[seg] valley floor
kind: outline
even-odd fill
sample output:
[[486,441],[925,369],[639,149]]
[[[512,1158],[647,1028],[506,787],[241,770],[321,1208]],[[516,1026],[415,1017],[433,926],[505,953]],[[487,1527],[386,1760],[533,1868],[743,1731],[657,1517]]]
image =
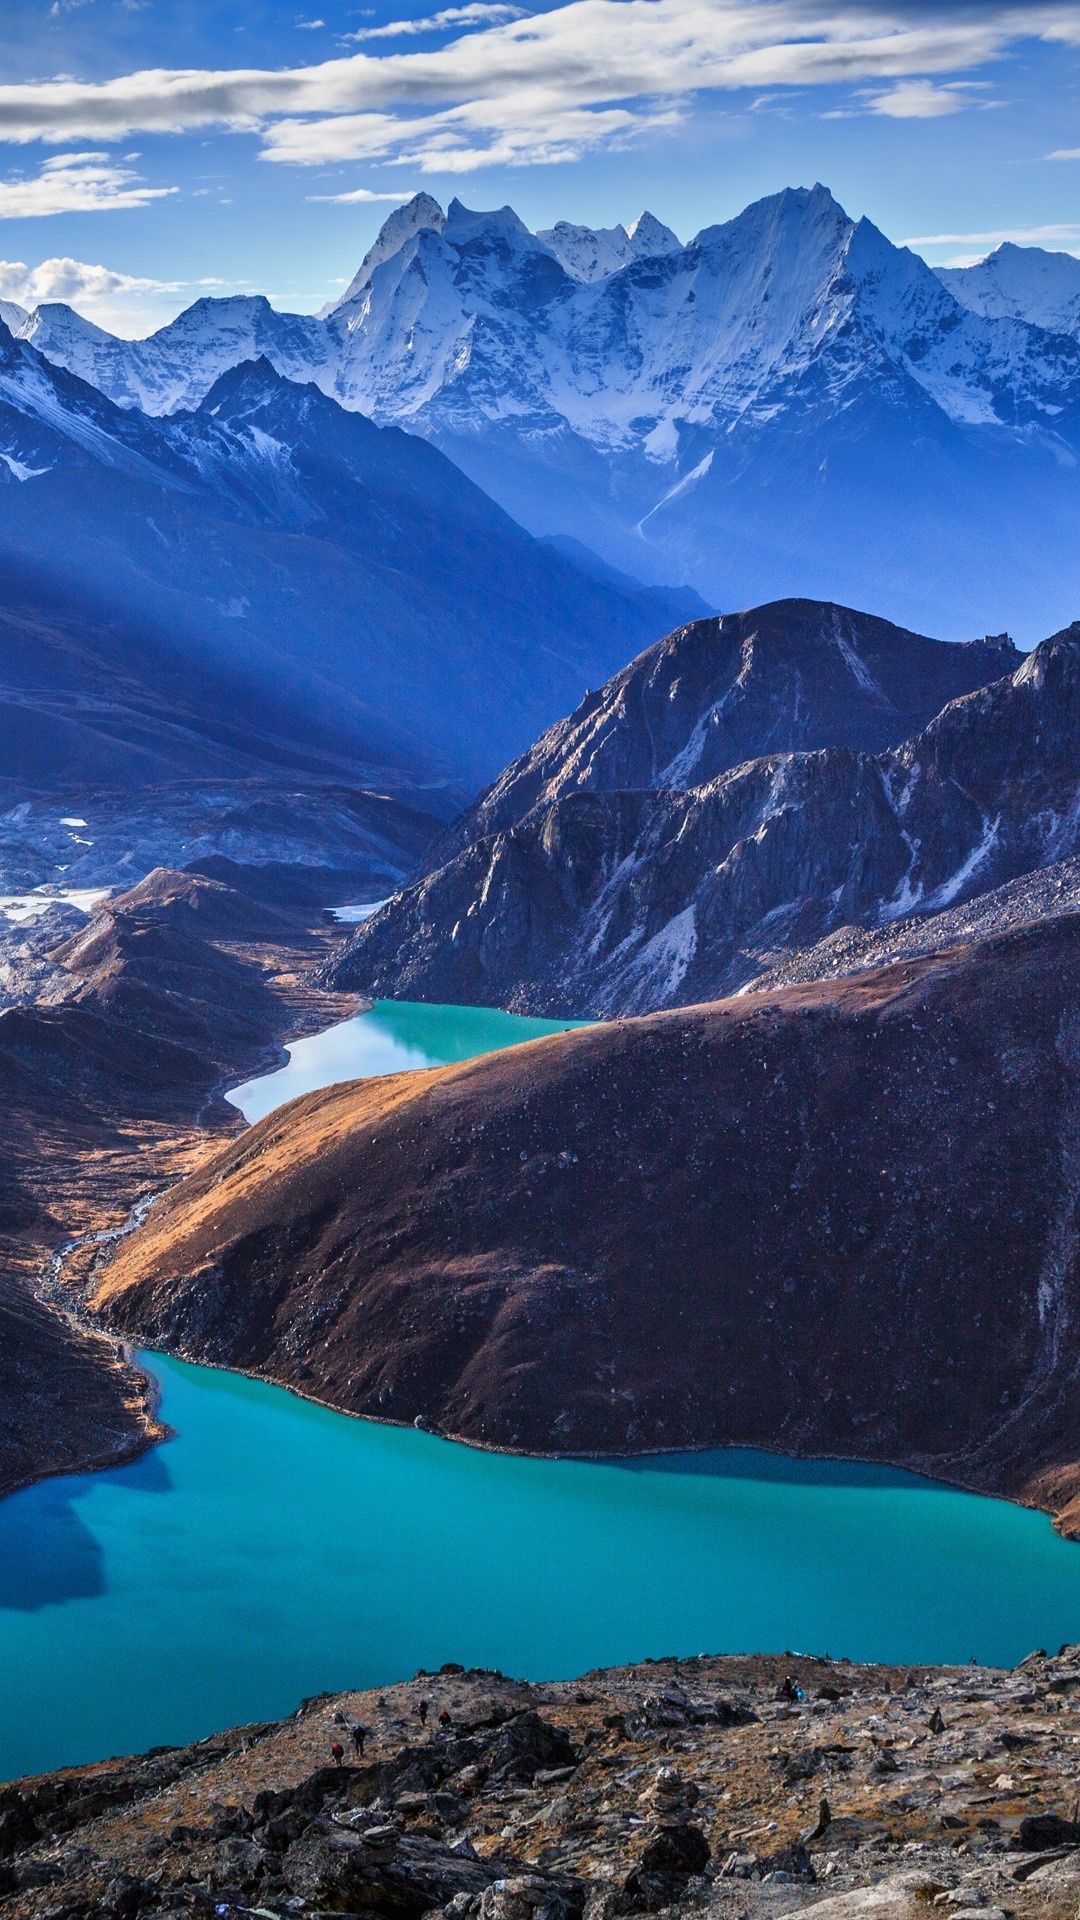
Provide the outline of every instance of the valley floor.
[[[379,1691],[318,1696],[284,1721],[232,1729],[192,1745],[21,1781],[0,1790],[0,1912],[6,1920],[90,1920],[90,1916],[378,1913],[406,1920],[603,1920],[634,1911],[760,1920],[807,1910],[821,1920],[913,1920],[940,1906],[951,1914],[1066,1920],[1080,1897],[1080,1827],[1075,1822],[1075,1756],[1080,1737],[1080,1647],[1030,1655],[1015,1671],[968,1668],[892,1669],[796,1655],[659,1660],[543,1686],[452,1666]],[[351,1737],[357,1723],[367,1731],[362,1756]],[[802,1697],[783,1698],[788,1675]]]

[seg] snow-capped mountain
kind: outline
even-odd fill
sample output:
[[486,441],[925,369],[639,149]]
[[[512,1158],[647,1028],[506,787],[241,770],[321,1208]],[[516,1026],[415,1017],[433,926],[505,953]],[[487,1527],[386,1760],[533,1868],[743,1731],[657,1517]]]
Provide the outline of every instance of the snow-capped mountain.
[[314,379],[326,365],[330,345],[319,322],[310,316],[278,315],[263,296],[238,296],[222,299],[202,298],[166,327],[144,341],[116,338],[62,303],[43,304],[10,331],[29,342],[51,361],[96,386],[120,407],[137,407],[153,415],[197,406],[220,375],[243,362],[267,356],[283,377],[304,382]]
[[509,207],[482,213],[420,195],[391,215],[342,299],[317,319],[276,315],[264,302],[205,300],[145,343],[116,343],[116,362],[87,338],[40,344],[118,399],[161,412],[198,403],[231,357],[261,350],[287,377],[312,379],[343,406],[430,438],[531,532],[574,536],[640,579],[690,581],[715,605],[745,604],[792,593],[873,605],[901,623],[962,634],[1008,625],[1028,639],[1071,616],[1080,599],[1080,340],[1011,312],[979,312],[911,251],[893,246],[868,220],[854,221],[821,186],[780,192],[682,245],[649,214],[628,230],[555,227],[534,235]]
[[[53,628],[66,599],[121,634],[109,653],[118,677],[184,689],[205,668],[236,689],[218,723],[221,731],[255,730],[258,712],[273,712],[273,728],[295,750],[314,727],[322,744],[337,731],[344,761],[375,780],[385,768],[471,790],[547,722],[625,654],[627,630],[651,640],[668,614],[650,590],[605,581],[525,533],[431,444],[344,410],[315,387],[287,382],[263,359],[228,370],[196,409],[152,420],[137,408],[122,408],[0,327],[0,567],[9,579],[45,588]],[[8,772],[17,771],[26,740],[7,741]]]
[[1052,332],[1068,333],[1080,338],[1080,260],[1075,255],[1005,242],[983,260],[964,268],[937,268],[938,278],[963,305],[986,318],[1022,320]]

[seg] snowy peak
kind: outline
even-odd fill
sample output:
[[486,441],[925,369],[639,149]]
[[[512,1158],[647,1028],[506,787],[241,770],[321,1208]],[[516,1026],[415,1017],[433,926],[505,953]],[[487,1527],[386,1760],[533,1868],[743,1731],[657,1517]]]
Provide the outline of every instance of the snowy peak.
[[633,256],[629,233],[621,224],[609,229],[596,229],[560,220],[553,228],[539,231],[537,235],[572,278],[588,283],[602,279],[624,266]]
[[1080,259],[1073,255],[1005,242],[984,259],[968,267],[935,269],[938,278],[962,305],[985,318],[1020,320],[1044,329],[1080,336]]
[[28,311],[14,302],[0,300],[0,322],[16,337],[22,337],[31,317]]
[[469,209],[455,197],[448,206],[443,233],[448,243],[460,250],[478,240],[500,239],[512,243],[517,242],[531,248],[536,238],[509,205],[490,211]]
[[673,231],[645,209],[632,223],[626,231],[636,258],[651,258],[679,250],[681,244]]
[[646,210],[627,228],[621,224],[609,229],[597,229],[562,221],[550,229],[538,231],[536,237],[545,244],[572,278],[588,283],[603,279],[635,260],[658,257],[681,250],[681,244],[674,233]]
[[418,232],[427,230],[442,232],[446,218],[440,205],[428,193],[420,192],[404,205],[395,209],[384,223],[343,296],[322,309],[319,318],[324,319],[356,299],[368,285],[376,269],[399,252]]
[[[838,960],[860,951],[873,963],[874,936],[1013,884],[1080,854],[1075,778],[1080,737],[1080,626],[1064,631],[1018,669],[1007,645],[936,646],[946,680],[968,673],[973,691],[952,700],[923,729],[876,753],[860,747],[859,737],[896,689],[922,701],[938,691],[926,670],[934,643],[833,606],[803,600],[689,627],[646,655],[513,766],[439,844],[436,867],[364,924],[334,965],[335,985],[447,1003],[467,998],[596,1018],[721,998],[773,969],[779,959],[836,938]],[[739,705],[767,725],[797,659],[810,723],[854,723],[855,739],[809,752],[772,748],[715,773],[712,736],[735,738]],[[677,788],[659,762],[680,734],[687,740],[680,759],[692,778]],[[972,939],[973,928],[952,922],[940,943],[931,925],[909,952]],[[1048,902],[1062,896],[1053,882],[1028,894]],[[1062,904],[1067,912],[1076,899],[1074,876]],[[1012,924],[1028,918],[1020,897]]]

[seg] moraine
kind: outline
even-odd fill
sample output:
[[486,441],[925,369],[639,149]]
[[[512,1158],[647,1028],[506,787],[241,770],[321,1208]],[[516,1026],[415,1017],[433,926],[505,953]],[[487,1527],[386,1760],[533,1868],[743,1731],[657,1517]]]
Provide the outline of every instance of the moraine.
[[[236,1375],[148,1355],[175,1438],[124,1469],[45,1482],[0,1503],[0,1778],[198,1736],[226,1723],[278,1715],[319,1689],[381,1684],[449,1659],[550,1678],[651,1654],[789,1648],[895,1661],[1015,1661],[1033,1646],[1076,1639],[1080,1614],[1080,1559],[1040,1515],[887,1470],[723,1452],[611,1463],[542,1460],[483,1453],[418,1432],[351,1419]],[[297,1043],[285,1068],[233,1093],[244,1113],[261,1113],[324,1079],[460,1059],[558,1026],[475,1009],[384,1003],[314,1041]]]

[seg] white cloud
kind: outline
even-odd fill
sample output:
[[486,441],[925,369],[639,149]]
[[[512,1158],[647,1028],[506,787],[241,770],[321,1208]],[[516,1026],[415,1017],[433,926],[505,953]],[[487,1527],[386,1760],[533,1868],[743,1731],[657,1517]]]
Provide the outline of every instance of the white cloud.
[[181,303],[166,297],[186,292],[187,283],[132,275],[67,257],[52,257],[32,267],[21,261],[0,261],[0,299],[10,300],[27,309],[54,302],[68,303],[81,314],[110,331],[125,335],[140,334],[174,315]]
[[176,187],[152,188],[145,185],[131,169],[102,152],[66,154],[46,160],[37,175],[27,179],[0,180],[0,219],[45,216],[66,213],[143,207],[153,201],[176,192]]
[[901,119],[927,119],[952,115],[974,104],[968,91],[958,84],[939,85],[927,80],[913,80],[900,83],[887,91],[868,96],[869,110],[878,115]]
[[839,86],[877,90],[870,110],[909,119],[956,111],[963,102],[960,77],[1001,58],[1026,38],[1080,46],[1080,10],[1073,0],[877,0],[570,0],[544,13],[477,23],[475,1],[425,17],[458,32],[440,48],[423,51],[362,51],[292,69],[153,70],[92,84],[69,79],[0,86],[0,141],[121,139],[137,131],[180,131],[216,125],[262,133],[265,159],[299,164],[379,159],[427,171],[464,171],[496,162],[527,164],[574,158],[591,148],[624,144],[645,129],[670,125],[692,93]]
[[1047,157],[1052,160],[1075,160],[1080,159],[1080,147],[1069,149],[1060,149],[1052,151]]
[[978,250],[973,257],[982,257],[987,252],[1004,243],[1070,251],[1080,245],[1080,223],[1064,223],[964,233],[944,233],[911,237],[899,243],[915,249],[959,246],[969,250]]
[[140,297],[148,293],[181,292],[185,282],[168,282],[121,273],[101,265],[77,261],[69,257],[52,257],[31,268],[19,261],[0,261],[0,297],[27,307],[59,301],[77,305],[82,310],[123,297]]
[[316,18],[311,20],[299,20],[294,23],[298,30],[313,31],[325,28],[326,24],[324,20]]
[[490,26],[526,17],[527,9],[514,5],[504,4],[502,0],[469,0],[468,4],[449,7],[426,17],[390,22],[378,27],[357,30],[343,37],[349,41],[362,42],[386,38],[398,38],[457,27]]
[[384,202],[402,203],[413,197],[412,192],[375,192],[365,188],[331,194],[310,195],[306,198],[312,203],[357,204],[368,204]]

